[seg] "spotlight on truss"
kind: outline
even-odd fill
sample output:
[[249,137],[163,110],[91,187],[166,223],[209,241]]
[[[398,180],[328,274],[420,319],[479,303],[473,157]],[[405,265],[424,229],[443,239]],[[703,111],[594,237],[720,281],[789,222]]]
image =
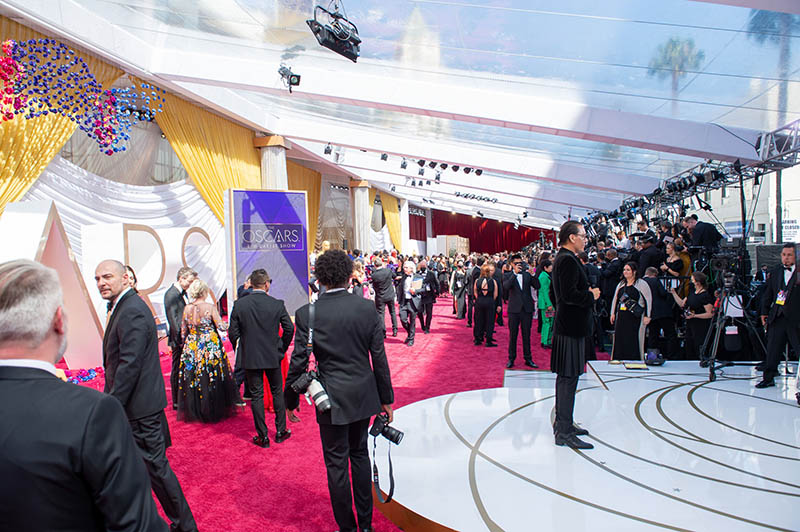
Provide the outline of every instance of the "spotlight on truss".
[[360,53],[361,40],[356,26],[346,18],[343,7],[340,0],[334,0],[332,4],[333,12],[317,5],[314,11],[314,18],[306,21],[320,45],[351,60],[356,63]]

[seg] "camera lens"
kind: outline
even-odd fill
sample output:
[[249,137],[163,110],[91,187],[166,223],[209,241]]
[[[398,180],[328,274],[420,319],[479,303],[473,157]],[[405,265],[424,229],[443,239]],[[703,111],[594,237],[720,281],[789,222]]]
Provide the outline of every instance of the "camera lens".
[[383,436],[387,439],[393,443],[397,445],[402,441],[404,434],[403,432],[395,428],[385,424],[383,431]]

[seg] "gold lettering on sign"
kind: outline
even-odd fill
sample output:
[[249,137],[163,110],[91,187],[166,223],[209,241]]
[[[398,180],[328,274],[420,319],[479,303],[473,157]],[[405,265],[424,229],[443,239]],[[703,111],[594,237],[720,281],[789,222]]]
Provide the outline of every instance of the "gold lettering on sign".
[[148,295],[160,288],[164,280],[166,268],[166,257],[163,242],[157,233],[151,227],[143,225],[125,223],[123,228],[124,257],[126,266],[130,264],[129,233],[134,232],[143,232],[152,236],[158,245],[160,251],[161,263],[161,269],[158,279],[154,285],[147,288],[137,287],[140,296],[149,307],[154,316],[157,315]]

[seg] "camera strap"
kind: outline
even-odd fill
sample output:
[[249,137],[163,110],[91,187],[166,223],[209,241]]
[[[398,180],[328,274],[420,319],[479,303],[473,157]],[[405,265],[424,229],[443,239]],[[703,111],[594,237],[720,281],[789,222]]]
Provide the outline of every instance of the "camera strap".
[[376,458],[377,436],[373,436],[373,486],[377,497],[380,503],[388,503],[392,501],[395,484],[393,473],[393,467],[391,457],[391,445],[388,446],[389,476],[390,484],[388,495],[385,499],[380,489],[379,474],[377,466]]
[[[315,315],[315,305],[312,301],[309,306],[308,338],[307,341],[306,350],[309,361],[309,365],[311,362],[311,358],[313,355],[313,338]],[[313,362],[316,368],[316,361]]]

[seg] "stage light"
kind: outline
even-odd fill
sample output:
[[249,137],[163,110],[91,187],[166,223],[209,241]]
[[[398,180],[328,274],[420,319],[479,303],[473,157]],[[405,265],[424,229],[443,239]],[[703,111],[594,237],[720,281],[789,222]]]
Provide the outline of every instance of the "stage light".
[[527,211],[524,211],[522,215],[523,218],[527,218],[528,214]]
[[387,161],[388,159],[388,154],[384,153],[381,156],[381,160],[383,161]]
[[[315,36],[319,44],[355,62],[359,56],[361,40],[356,26],[337,10],[331,12],[321,6],[317,5],[314,11],[314,18],[305,21]],[[328,16],[328,25],[322,22],[319,17],[320,11]]]
[[653,190],[652,194],[654,197],[659,195],[662,193],[662,189],[659,187],[657,187],[657,188]]
[[457,172],[458,171],[460,167],[458,165],[455,165],[451,166],[451,169],[455,172]]
[[683,190],[687,190],[691,187],[691,183],[689,179],[689,178],[684,176],[680,181],[680,184]]
[[429,180],[427,180],[426,183],[426,185],[430,186],[431,185],[431,181]]
[[705,173],[705,180],[707,183],[711,183],[717,180],[721,180],[725,177],[723,173],[717,170],[711,170]]
[[733,163],[733,167],[735,171],[737,174],[741,174],[742,169],[742,165],[740,159],[737,158],[735,162]]
[[483,217],[483,213],[480,211],[476,211],[478,216],[479,216]]
[[407,167],[407,161],[404,157],[400,165],[401,170],[402,169],[406,169]]
[[704,174],[697,172],[696,172],[692,174],[695,184],[702,184],[705,182],[705,178]]
[[442,170],[446,170],[448,166],[448,164],[446,163],[440,163],[440,167]]
[[425,171],[424,168],[420,168],[418,171],[418,175],[421,176],[423,176]]
[[288,88],[290,93],[292,93],[292,87],[299,86],[300,82],[301,76],[293,73],[290,68],[284,65],[281,65],[278,70],[278,72],[282,79],[284,83]]
[[465,167],[464,169],[464,173],[467,174],[471,173],[472,169],[473,168]]
[[324,149],[324,154],[326,155],[330,155],[332,151],[332,147],[330,143],[328,143]]
[[416,181],[412,179],[411,184],[412,187],[416,187]]
[[430,161],[428,164],[429,167],[433,169],[434,168],[437,166],[437,163],[433,161]]
[[479,176],[482,175],[483,171],[482,169],[476,169],[475,172],[475,174]]
[[426,161],[421,159],[417,161],[417,162],[420,167],[424,167]]
[[441,172],[437,170],[435,178],[435,181],[438,185],[440,182],[441,176]]
[[390,189],[392,191],[390,192],[395,192],[396,190],[396,188],[393,184]]

